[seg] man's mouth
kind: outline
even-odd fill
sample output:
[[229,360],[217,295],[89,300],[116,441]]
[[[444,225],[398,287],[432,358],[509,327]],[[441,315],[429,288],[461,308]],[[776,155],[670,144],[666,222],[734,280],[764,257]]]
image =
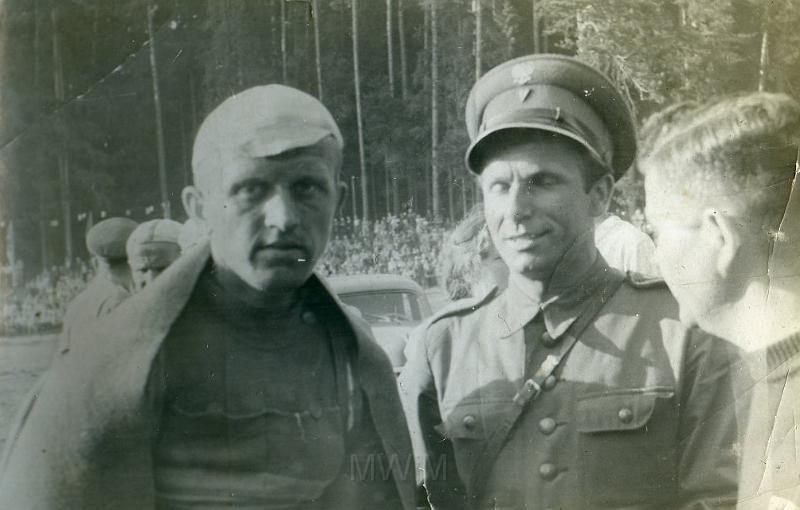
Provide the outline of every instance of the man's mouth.
[[536,232],[528,232],[506,236],[502,239],[507,243],[519,250],[531,249],[535,244],[550,233],[550,229],[544,229]]
[[260,244],[255,247],[253,254],[254,258],[265,258],[269,260],[291,261],[300,263],[304,263],[310,261],[311,257],[306,247],[298,243],[281,241],[270,243]]

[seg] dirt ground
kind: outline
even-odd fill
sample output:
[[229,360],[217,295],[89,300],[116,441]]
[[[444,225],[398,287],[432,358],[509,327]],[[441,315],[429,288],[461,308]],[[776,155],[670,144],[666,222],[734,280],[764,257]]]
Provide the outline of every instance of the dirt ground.
[[30,389],[38,377],[50,364],[58,335],[35,336],[4,338],[0,337],[0,452],[3,449],[10,425],[25,395]]

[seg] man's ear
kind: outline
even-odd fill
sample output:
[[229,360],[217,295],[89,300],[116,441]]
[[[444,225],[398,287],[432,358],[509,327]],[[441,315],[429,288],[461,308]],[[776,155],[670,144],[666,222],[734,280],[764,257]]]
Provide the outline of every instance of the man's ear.
[[347,191],[348,187],[343,181],[339,181],[336,186],[336,191],[338,195],[336,211],[341,211],[344,205],[345,201],[347,197]]
[[722,278],[727,278],[733,269],[735,259],[742,245],[742,239],[741,234],[735,225],[733,220],[729,217],[715,209],[707,209],[702,212],[700,232],[701,238],[716,245],[717,251],[716,269]]
[[607,173],[594,182],[588,192],[591,202],[591,212],[592,216],[597,217],[605,214],[608,210],[612,193],[614,189],[614,180],[611,174]]
[[197,187],[189,185],[185,187],[182,192],[182,201],[185,211],[189,218],[196,220],[205,224],[204,209],[204,197],[201,191]]

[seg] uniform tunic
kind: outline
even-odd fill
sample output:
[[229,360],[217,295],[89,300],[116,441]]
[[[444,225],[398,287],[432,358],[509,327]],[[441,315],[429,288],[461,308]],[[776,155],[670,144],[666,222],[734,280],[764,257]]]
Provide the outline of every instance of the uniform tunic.
[[359,486],[347,487],[352,455],[382,456],[382,445],[367,414],[363,412],[363,397],[353,389],[351,367],[353,343],[342,317],[330,306],[322,307],[320,297],[306,291],[285,315],[274,316],[259,302],[245,294],[229,291],[209,269],[201,276],[196,289],[165,341],[165,403],[154,453],[157,505],[159,509],[194,509],[227,506],[244,509],[367,508],[375,504],[388,508],[400,505],[391,479],[362,480]]
[[75,297],[68,307],[65,313],[61,335],[57,352],[61,353],[69,349],[70,337],[75,334],[74,329],[84,327],[99,318],[109,313],[130,297],[130,292],[123,287],[102,276],[98,275],[94,277],[84,290]]
[[800,508],[800,431],[797,426],[800,421],[800,332],[755,354],[750,361],[759,363],[761,370],[756,372],[751,409],[744,439],[739,509],[773,509],[790,510]]
[[[677,318],[677,306],[664,285],[641,285],[627,279],[608,301],[571,350],[555,374],[545,381],[542,394],[523,413],[498,457],[479,507],[498,509],[561,509],[702,507],[719,503],[731,505],[736,494],[736,465],[733,447],[736,432],[735,413],[726,411],[732,399],[728,368],[734,357],[732,346],[681,325]],[[428,458],[425,483],[435,509],[466,509],[465,494],[476,460],[492,431],[511,407],[513,397],[548,354],[562,345],[542,339],[560,337],[584,309],[587,297],[601,291],[602,283],[612,271],[600,256],[588,274],[543,303],[526,295],[513,279],[505,292],[453,304],[415,333],[408,350],[409,360],[400,378],[401,394],[413,434],[421,435]]]

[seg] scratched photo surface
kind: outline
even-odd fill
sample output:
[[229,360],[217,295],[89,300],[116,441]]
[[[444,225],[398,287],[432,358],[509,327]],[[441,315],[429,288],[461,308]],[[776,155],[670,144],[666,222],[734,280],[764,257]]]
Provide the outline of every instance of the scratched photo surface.
[[800,2],[787,0],[0,0],[0,508],[536,509],[665,508],[800,509],[800,190],[796,190],[800,129]]

